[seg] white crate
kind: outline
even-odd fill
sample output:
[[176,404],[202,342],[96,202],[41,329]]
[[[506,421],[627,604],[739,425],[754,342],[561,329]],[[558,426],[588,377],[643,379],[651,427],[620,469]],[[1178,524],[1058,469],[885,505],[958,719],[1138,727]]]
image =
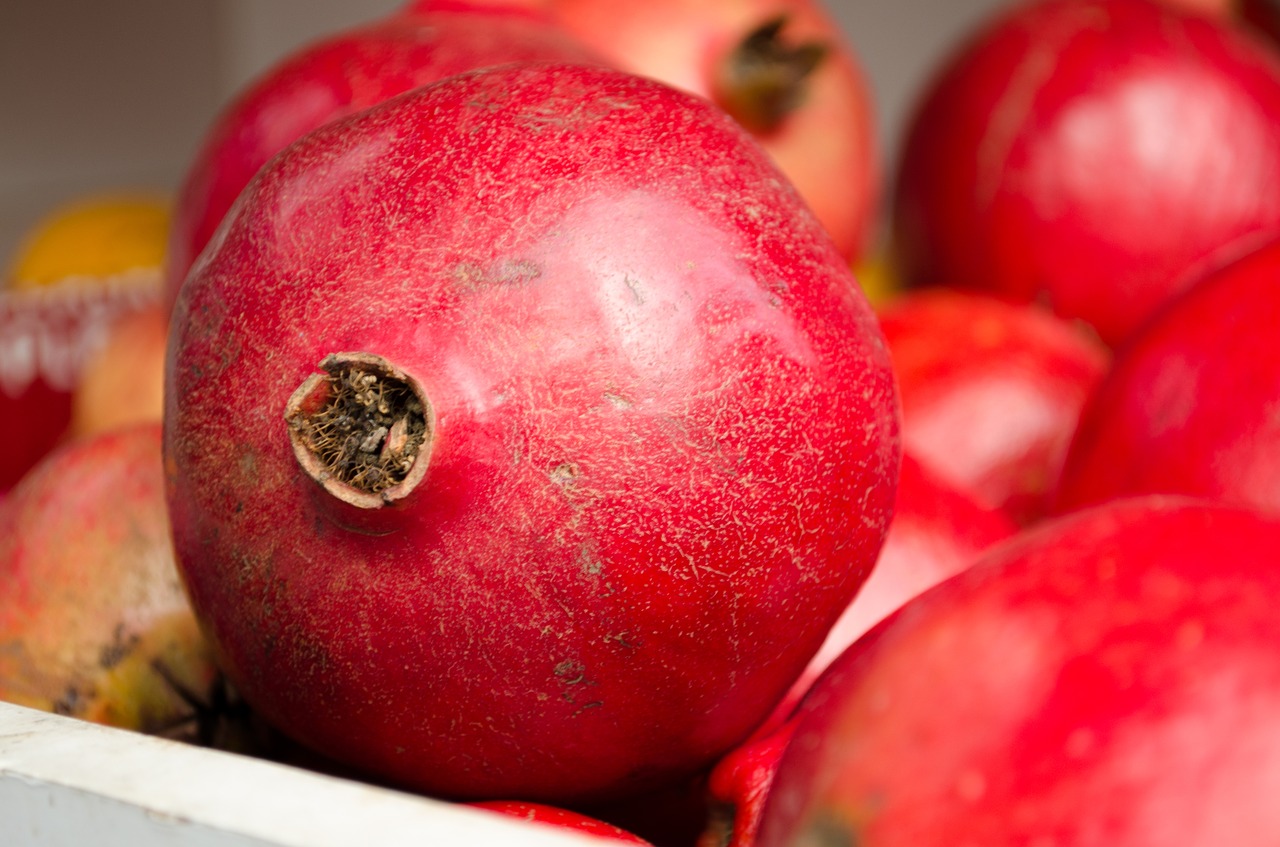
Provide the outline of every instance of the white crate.
[[503,844],[524,847],[590,847],[608,842],[551,826],[530,824],[489,812],[324,775],[289,766],[114,729],[0,702],[0,846],[11,847],[389,847]]

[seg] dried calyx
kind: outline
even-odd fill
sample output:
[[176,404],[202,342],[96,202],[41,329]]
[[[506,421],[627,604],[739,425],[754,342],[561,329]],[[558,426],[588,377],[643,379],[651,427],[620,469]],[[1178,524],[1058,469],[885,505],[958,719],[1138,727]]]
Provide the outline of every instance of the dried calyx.
[[366,353],[340,353],[328,355],[320,364],[325,373],[310,375],[289,398],[285,415],[295,455],[305,471],[339,500],[364,508],[376,508],[406,497],[425,474],[432,432],[430,405],[415,380],[379,356]]
[[721,63],[715,94],[717,104],[748,130],[758,133],[767,133],[777,128],[803,101],[808,79],[830,51],[828,45],[817,41],[804,42],[793,46],[782,40],[787,20],[784,15],[769,20],[749,33]]

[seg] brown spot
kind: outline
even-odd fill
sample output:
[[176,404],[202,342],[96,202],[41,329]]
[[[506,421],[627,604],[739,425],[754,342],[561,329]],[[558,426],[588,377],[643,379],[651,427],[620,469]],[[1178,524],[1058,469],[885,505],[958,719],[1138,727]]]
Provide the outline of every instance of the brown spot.
[[857,847],[862,843],[856,831],[841,820],[828,813],[819,813],[806,826],[795,843],[804,847]]
[[60,715],[69,716],[74,714],[79,698],[79,693],[74,686],[68,686],[63,695],[53,702],[52,708],[53,712]]
[[574,486],[582,474],[581,468],[575,463],[571,461],[566,461],[560,463],[550,471],[549,476],[552,482],[556,485],[562,488],[570,488]]
[[139,634],[133,633],[126,636],[124,624],[120,622],[114,629],[111,642],[103,647],[99,653],[98,666],[104,670],[110,670],[126,659],[139,643],[140,639]]

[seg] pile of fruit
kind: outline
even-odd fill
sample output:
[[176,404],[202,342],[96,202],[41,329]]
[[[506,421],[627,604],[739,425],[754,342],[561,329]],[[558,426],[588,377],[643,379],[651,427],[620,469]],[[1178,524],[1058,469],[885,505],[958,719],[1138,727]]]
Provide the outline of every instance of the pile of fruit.
[[1010,5],[955,47],[920,98],[901,149],[882,165],[868,83],[830,16],[813,0],[656,0],[627,7],[588,0],[413,0],[391,16],[306,47],[263,74],[215,117],[174,198],[104,197],[41,222],[10,268],[0,300],[0,389],[7,448],[0,481],[0,700],[263,757],[631,843],[676,847],[807,845],[1265,845],[1280,840],[1280,620],[1270,609],[1280,586],[1280,49],[1255,7],[1149,0],[1031,0]]

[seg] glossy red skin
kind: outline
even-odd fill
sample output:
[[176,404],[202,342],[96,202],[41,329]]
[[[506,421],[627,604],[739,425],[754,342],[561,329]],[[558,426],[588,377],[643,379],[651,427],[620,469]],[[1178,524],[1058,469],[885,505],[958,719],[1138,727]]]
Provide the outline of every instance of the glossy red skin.
[[[747,735],[791,684],[872,566],[891,512],[899,458],[896,401],[888,356],[873,313],[828,237],[752,141],[711,104],[650,81],[588,66],[524,66],[452,78],[311,134],[265,168],[183,290],[174,315],[166,387],[166,448],[176,548],[196,606],[240,691],[285,730],[331,756],[424,791],[462,798],[514,796],[560,804],[649,791],[704,767]],[[328,352],[376,352],[419,380],[435,411],[436,435],[425,482],[401,508],[377,514],[383,536],[339,529],[350,517],[297,467],[282,417],[287,398]]]
[[606,3],[595,0],[543,0],[559,24],[622,70],[651,77],[723,104],[716,85],[720,65],[748,33],[781,14],[788,18],[781,36],[788,45],[820,40],[830,50],[820,66],[808,79],[803,103],[776,128],[753,133],[804,197],[848,261],[864,256],[880,212],[881,177],[872,91],[852,47],[823,3],[810,0],[646,0]]
[[551,825],[621,843],[636,845],[651,845],[645,839],[607,822],[573,811],[545,804],[514,800],[475,801],[472,805],[538,824]]
[[880,621],[915,596],[972,564],[987,548],[1016,534],[1017,525],[1002,511],[981,505],[968,492],[956,489],[929,472],[909,454],[903,454],[894,515],[875,566],[863,586],[829,632],[823,644],[782,703],[787,715],[816,679],[843,651]]
[[1138,847],[1274,844],[1280,836],[1280,809],[1272,801],[1280,772],[1280,623],[1273,611],[1279,585],[1280,523],[1255,512],[1184,500],[1152,498],[1108,505],[1027,531],[974,566],[912,601],[833,664],[798,712],[796,732],[779,764],[761,822],[759,847],[801,843],[849,843],[878,845],[1039,844]]
[[765,802],[779,760],[795,726],[794,714],[798,704],[827,667],[868,631],[914,597],[974,563],[990,547],[1013,536],[1018,528],[1003,512],[981,506],[967,493],[953,488],[929,473],[910,454],[903,454],[895,512],[880,555],[869,578],[830,631],[823,645],[772,715],[747,742],[724,757],[711,772],[709,794],[715,811],[699,847],[749,847],[754,844]]
[[258,77],[217,115],[187,171],[175,201],[166,268],[166,301],[171,304],[190,267],[234,201],[260,167],[290,143],[327,122],[345,117],[410,89],[475,68],[515,61],[591,61],[593,56],[535,11],[502,4],[449,3],[435,0],[372,23],[350,29],[308,45],[280,61]]
[[735,749],[719,761],[711,773],[708,788],[711,807],[707,828],[698,840],[697,847],[750,847],[755,844],[764,807],[782,755],[795,730],[795,721],[787,721],[765,734]]
[[895,239],[905,282],[936,284],[993,292],[1012,299],[1045,302],[1060,315],[1089,322],[1109,344],[1117,344],[1162,302],[1185,286],[1197,274],[1280,232],[1280,62],[1272,50],[1231,22],[1176,10],[1149,0],[1054,0],[1016,5],[959,47],[924,94],[908,129],[895,190]]
[[984,507],[1003,509],[1018,523],[1030,524],[1045,514],[1069,442],[1085,400],[1106,371],[1110,354],[1095,338],[1047,312],[1031,306],[1005,303],[983,295],[940,289],[913,291],[887,303],[880,311],[881,324],[892,353],[903,409],[903,447],[945,483],[971,493]]
[[1280,513],[1280,438],[1275,411],[1280,400],[1280,243],[1273,244],[1225,267],[1170,304],[1118,352],[1113,368],[1087,403],[1064,464],[1055,505],[1061,511],[1132,494],[1161,493],[1186,494]]

